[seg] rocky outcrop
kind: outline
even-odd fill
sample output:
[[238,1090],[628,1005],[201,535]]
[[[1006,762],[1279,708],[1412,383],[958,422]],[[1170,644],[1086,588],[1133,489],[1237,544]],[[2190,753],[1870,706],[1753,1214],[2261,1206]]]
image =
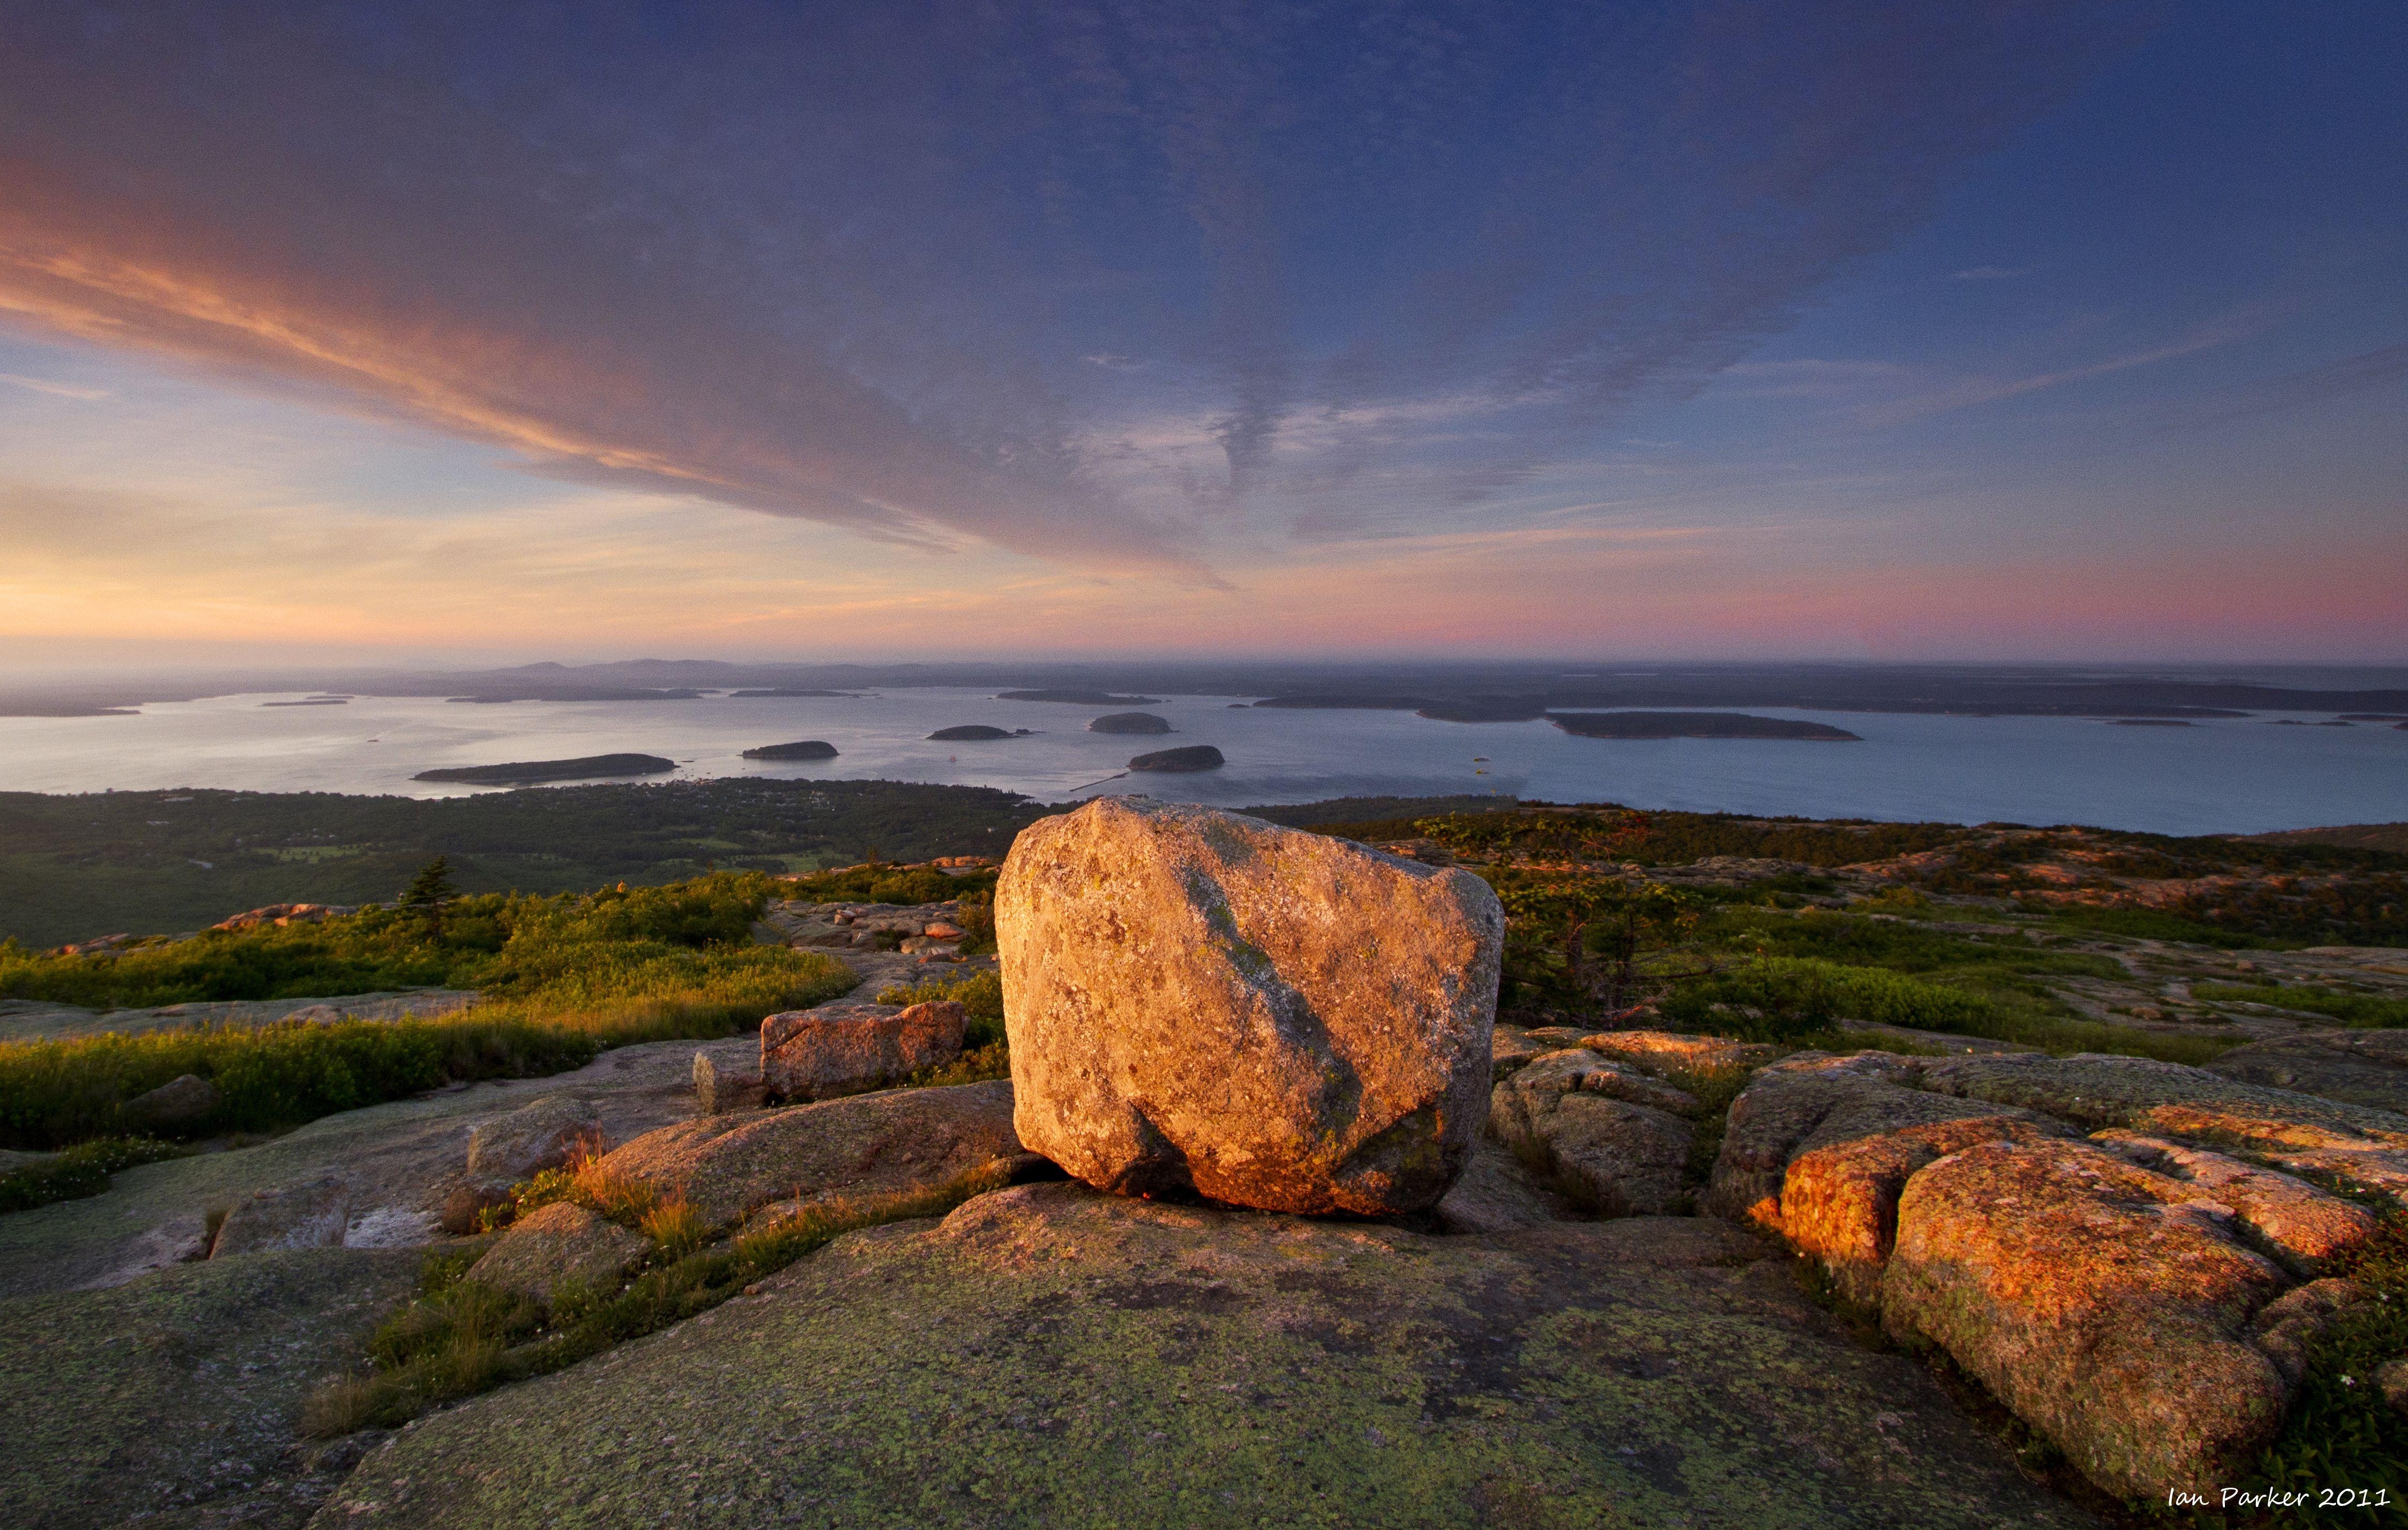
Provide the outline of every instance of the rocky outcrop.
[[597,1155],[605,1148],[599,1109],[589,1100],[570,1095],[547,1095],[470,1130],[466,1171],[478,1179],[504,1182],[519,1180],[566,1163],[572,1154],[581,1151]]
[[572,1280],[594,1294],[614,1292],[626,1269],[643,1255],[649,1246],[642,1237],[604,1220],[581,1206],[563,1201],[543,1207],[516,1221],[467,1272],[466,1279],[527,1297],[540,1304],[549,1302],[555,1288]]
[[904,1078],[916,1070],[953,1060],[963,1051],[967,1016],[964,1006],[950,1000],[907,1006],[838,1004],[769,1015],[760,1028],[760,1079],[771,1097],[811,1101],[871,1089]]
[[2270,1358],[2245,1340],[2248,1321],[2286,1285],[2278,1267],[2228,1237],[2214,1212],[2189,1203],[2177,1185],[2087,1142],[1986,1142],[1943,1159],[1914,1176],[1901,1195],[1898,1244],[1882,1280],[1883,1320],[1892,1334],[1936,1342],[2020,1417],[2048,1436],[2090,1480],[2116,1495],[2154,1497],[2173,1489],[2214,1494],[2280,1429],[2286,1389]]
[[1695,1098],[1659,1080],[1584,1049],[1548,1052],[1522,1066],[1493,1090],[1489,1125],[1499,1139],[1549,1176],[1554,1189],[1583,1207],[1611,1216],[1660,1214],[1685,1204],[1684,1179],[1694,1132],[1685,1116],[1698,1108]]
[[349,916],[358,911],[356,907],[322,905],[302,902],[272,905],[236,914],[211,926],[214,931],[238,931],[267,927],[286,927],[295,924],[322,922],[328,919]]
[[2258,1041],[2234,1049],[2206,1065],[2208,1071],[2243,1082],[2304,1093],[2408,1116],[2408,1029],[2337,1029],[2311,1031]]
[[2136,1496],[2215,1484],[2273,1437],[2297,1380],[2315,1304],[2283,1296],[2297,1281],[2342,1265],[2374,1230],[2370,1213],[2300,1179],[2206,1144],[2236,1144],[2265,1159],[2347,1145],[2362,1159],[2390,1151],[2380,1113],[2137,1059],[1799,1054],[1763,1068],[1733,1105],[1714,1178],[1713,1207],[1770,1229],[1821,1264],[1843,1296],[1877,1310],[1894,1335],[1937,1344],[2109,1492]]
[[2360,1188],[2408,1200],[2408,1115],[2233,1080],[2207,1070],[2135,1057],[2079,1053],[2071,1057],[2011,1056],[1937,1059],[1920,1072],[1925,1087],[1962,1097],[2018,1104],[2089,1128],[2123,1127],[2167,1137],[2241,1146],[2293,1171],[2334,1175]]
[[982,1194],[945,1219],[848,1236],[725,1306],[604,1360],[511,1386],[430,1416],[367,1458],[319,1521],[364,1530],[518,1530],[560,1523],[570,1493],[585,1523],[756,1525],[797,1517],[846,1525],[1692,1525],[1703,1530],[1911,1525],[1920,1530],[2071,1530],[2094,1522],[2019,1474],[2005,1448],[1958,1412],[1919,1365],[1856,1343],[1800,1293],[1773,1251],[1739,1230],[1692,1219],[1636,1219],[1535,1229],[1492,1239],[1109,1197],[1069,1184]]
[[1198,1194],[1233,1204],[1292,1211],[1381,1214],[1425,1209],[1443,1194],[1460,1170],[1485,1108],[1504,917],[1492,890],[1468,871],[1432,868],[1240,815],[1132,798],[1107,798],[1030,826],[1015,842],[997,887],[996,911],[1021,1139],[1088,1183],[1125,1194]]
[[693,1069],[696,1108],[703,1116],[756,1107],[764,1103],[767,1090],[758,1072],[720,1067],[706,1051],[695,1052]]
[[999,1080],[961,1086],[862,1094],[782,1109],[708,1117],[667,1126],[635,1138],[599,1161],[601,1172],[638,1180],[665,1195],[683,1195],[713,1224],[726,1224],[770,1204],[802,1204],[923,1189],[1025,1152],[1013,1130],[1013,1085]]

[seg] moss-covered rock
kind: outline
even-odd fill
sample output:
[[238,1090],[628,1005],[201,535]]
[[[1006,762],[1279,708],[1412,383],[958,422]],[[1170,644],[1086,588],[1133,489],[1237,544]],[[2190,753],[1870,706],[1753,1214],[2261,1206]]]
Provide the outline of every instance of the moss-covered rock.
[[304,1394],[327,1374],[356,1362],[363,1333],[412,1289],[421,1255],[407,1251],[323,1249],[270,1252],[175,1267],[115,1289],[0,1300],[0,1525],[93,1530],[147,1515],[146,1523],[289,1526],[300,1523],[349,1464],[339,1453],[328,1460],[296,1441],[295,1425]]
[[1242,1524],[1748,1526],[2086,1524],[2087,1519],[2026,1480],[1911,1362],[1856,1346],[1746,1234],[1685,1218],[1569,1224],[1490,1240],[1134,1201],[1054,1184],[982,1195],[938,1225],[914,1223],[843,1238],[737,1302],[590,1364],[437,1414],[369,1456],[316,1523],[363,1527],[843,1524],[848,1526]]

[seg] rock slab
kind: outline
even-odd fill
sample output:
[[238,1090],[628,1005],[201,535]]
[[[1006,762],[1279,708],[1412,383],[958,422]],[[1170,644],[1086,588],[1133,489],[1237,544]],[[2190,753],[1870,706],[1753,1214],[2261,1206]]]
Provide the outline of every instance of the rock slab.
[[598,1151],[604,1146],[599,1110],[592,1102],[572,1096],[546,1095],[471,1130],[466,1165],[469,1175],[484,1180],[507,1182],[526,1179],[544,1170],[563,1165],[580,1149]]
[[649,1247],[643,1237],[608,1222],[583,1207],[567,1202],[556,1202],[541,1208],[514,1223],[467,1273],[468,1280],[521,1294],[539,1303],[549,1301],[554,1287],[574,1280],[597,1294],[614,1291],[625,1271]]
[[1230,1204],[1292,1212],[1386,1214],[1427,1208],[1461,1171],[1485,1109],[1504,919],[1494,892],[1469,872],[1428,866],[1241,815],[1134,798],[1105,798],[1023,831],[1002,870],[996,912],[1021,1140],[1091,1185],[1126,1194],[1199,1194]]
[[948,999],[901,1007],[876,1005],[833,1005],[770,1015],[760,1026],[761,1083],[771,1096],[798,1100],[814,1100],[870,1089],[961,1055],[968,1016],[964,1005]]

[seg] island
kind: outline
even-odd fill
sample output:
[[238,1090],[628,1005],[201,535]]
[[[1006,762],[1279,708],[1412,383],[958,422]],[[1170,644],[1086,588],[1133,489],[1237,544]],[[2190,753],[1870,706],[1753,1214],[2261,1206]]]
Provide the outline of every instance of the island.
[[1121,695],[1099,690],[1082,689],[1040,689],[999,693],[997,699],[1097,706],[1140,706],[1158,703],[1165,698],[1139,695]]
[[1174,731],[1168,720],[1157,715],[1142,712],[1119,712],[1097,717],[1088,723],[1089,731],[1107,734],[1147,735],[1168,734]]
[[929,739],[939,741],[987,741],[1028,736],[1032,730],[1025,729],[1009,730],[986,725],[962,725],[939,729],[928,736]]
[[832,744],[819,739],[758,747],[742,751],[742,758],[769,761],[819,760],[837,758],[839,752]]
[[265,708],[336,707],[348,705],[348,699],[336,697],[313,697],[306,699],[268,701],[261,704]]
[[2116,718],[2108,720],[2114,725],[2139,727],[2192,727],[2194,723],[2185,719],[2160,718]]
[[740,689],[728,692],[727,696],[734,698],[805,697],[836,698],[859,698],[862,694],[845,691],[808,688],[765,688],[761,689]]
[[614,753],[571,759],[434,769],[416,774],[414,780],[488,785],[521,785],[565,780],[641,777],[675,771],[675,761],[641,753]]
[[1226,762],[1219,750],[1211,745],[1193,745],[1147,753],[1133,758],[1127,763],[1130,771],[1174,773],[1197,772],[1222,767]]
[[1621,739],[1730,738],[1841,741],[1862,741],[1860,736],[1840,728],[1812,722],[1766,718],[1739,713],[1676,711],[1616,711],[1598,713],[1548,713],[1546,718],[1561,730],[1575,736]]

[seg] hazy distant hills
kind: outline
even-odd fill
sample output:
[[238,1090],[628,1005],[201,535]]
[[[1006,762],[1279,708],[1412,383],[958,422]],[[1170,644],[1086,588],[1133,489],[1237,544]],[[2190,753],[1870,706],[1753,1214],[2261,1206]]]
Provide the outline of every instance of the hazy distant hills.
[[298,670],[106,681],[23,683],[0,691],[0,715],[86,715],[153,702],[258,691],[341,691],[363,695],[437,696],[489,703],[529,700],[710,702],[712,693],[769,690],[798,693],[938,686],[1017,690],[1026,695],[1099,694],[1123,704],[1142,694],[1230,696],[1274,708],[1401,708],[1455,722],[1535,719],[1555,709],[1783,708],[1864,712],[2216,718],[2258,711],[2408,712],[2408,685],[2396,684],[2400,671],[2316,670],[2317,685],[2300,683],[2297,671],[2121,669],[2097,666],[1664,665],[1616,667],[1527,664],[1343,665],[1293,663],[1016,664],[768,664],[645,659],[580,665],[545,663],[499,669],[439,672]]

